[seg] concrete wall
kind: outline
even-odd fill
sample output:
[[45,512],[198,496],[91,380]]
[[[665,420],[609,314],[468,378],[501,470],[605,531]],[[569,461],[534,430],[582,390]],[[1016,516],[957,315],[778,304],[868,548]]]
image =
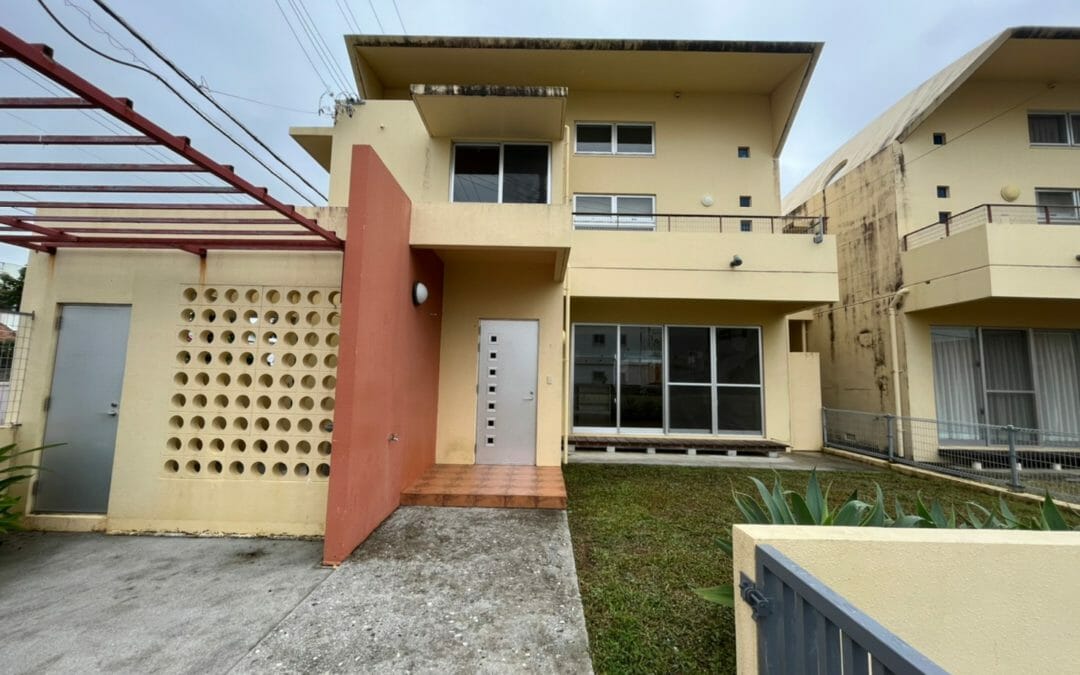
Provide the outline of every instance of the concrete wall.
[[446,253],[444,312],[439,393],[437,457],[439,463],[471,463],[475,461],[479,323],[481,319],[524,319],[539,321],[536,459],[537,466],[552,466],[560,463],[562,373],[563,284],[553,280],[551,266],[526,255],[500,254],[497,259],[462,252],[457,254]]
[[[334,444],[338,451],[327,504],[324,562],[339,564],[400,504],[400,492],[418,478],[435,460],[435,427],[439,376],[443,265],[431,251],[414,251],[409,248],[410,201],[369,145],[353,148],[353,177],[342,287],[344,299],[339,377],[339,411],[335,418]],[[426,304],[414,306],[411,290],[415,282],[423,282],[431,292]]]
[[[895,146],[890,146],[814,195],[812,199],[793,212],[797,214],[828,216],[828,232],[836,236],[840,302],[815,310],[814,320],[808,327],[808,350],[821,354],[822,394],[824,404],[829,407],[877,412],[894,410],[890,355],[890,338],[886,309],[893,292],[902,286],[897,229],[898,165]],[[898,338],[903,346],[902,332]]]
[[812,352],[790,352],[788,356],[789,386],[789,405],[791,424],[791,450],[802,451],[820,451],[823,443],[823,435],[821,409],[821,371],[819,354]]
[[[737,525],[733,528],[735,584],[743,572],[755,580],[754,546],[769,543],[865,613],[951,673],[1065,672],[1080,660],[1080,643],[1074,638],[1080,626],[1075,609],[1080,600],[1080,585],[1075,583],[1075,571],[1080,564],[1080,538],[1068,532],[1043,532],[802,527]],[[757,673],[756,625],[750,616],[750,606],[738,600],[735,608],[738,672]]]

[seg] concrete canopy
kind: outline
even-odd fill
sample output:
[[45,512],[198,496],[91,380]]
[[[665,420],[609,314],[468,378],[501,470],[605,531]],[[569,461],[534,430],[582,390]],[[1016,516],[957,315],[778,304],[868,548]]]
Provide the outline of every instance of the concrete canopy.
[[782,210],[788,214],[830,183],[853,170],[895,141],[903,142],[962,85],[969,80],[1043,81],[1047,84],[1080,80],[1080,28],[1036,27],[1012,27],[983,43],[940,71],[901,99],[864,128],[818,166],[783,199]]
[[481,139],[558,140],[563,136],[567,89],[563,87],[520,87],[475,85],[471,86],[412,84],[409,89],[424,125],[432,137]]

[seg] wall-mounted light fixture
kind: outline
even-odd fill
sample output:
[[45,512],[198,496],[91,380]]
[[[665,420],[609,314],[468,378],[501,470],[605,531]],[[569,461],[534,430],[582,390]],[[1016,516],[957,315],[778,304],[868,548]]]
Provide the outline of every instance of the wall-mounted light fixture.
[[729,264],[731,268],[736,268],[742,265],[743,261],[741,257],[738,254],[734,255]]
[[429,296],[429,292],[427,286],[423,283],[418,281],[414,283],[412,290],[412,300],[414,305],[419,306],[426,302]]
[[706,194],[701,197],[701,204],[706,207],[711,207],[714,203],[714,199],[712,195]]

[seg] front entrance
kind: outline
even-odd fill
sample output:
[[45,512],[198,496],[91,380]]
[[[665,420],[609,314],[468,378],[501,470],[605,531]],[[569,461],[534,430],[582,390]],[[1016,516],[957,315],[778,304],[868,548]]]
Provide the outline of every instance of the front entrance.
[[107,511],[130,319],[130,306],[65,305],[62,309],[59,335],[45,433],[45,444],[64,444],[44,452],[34,500],[34,512],[87,513],[103,513]]
[[538,322],[529,320],[481,320],[480,327],[476,460],[477,464],[509,464],[532,465],[536,464],[536,407],[538,340]]

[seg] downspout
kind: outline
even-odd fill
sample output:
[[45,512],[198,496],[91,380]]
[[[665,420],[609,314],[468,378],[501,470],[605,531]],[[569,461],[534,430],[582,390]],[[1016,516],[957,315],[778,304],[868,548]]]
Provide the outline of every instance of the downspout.
[[898,358],[898,336],[896,316],[896,306],[899,300],[909,293],[910,288],[902,288],[895,292],[889,302],[887,310],[890,334],[891,360],[891,376],[893,385],[894,405],[894,415],[896,419],[896,444],[897,452],[900,456],[904,456],[904,446],[902,416],[900,373]]
[[562,460],[563,464],[568,464],[569,456],[569,446],[568,442],[571,425],[570,398],[571,387],[570,378],[571,323],[570,318],[570,270],[568,266],[565,274],[564,289],[563,356],[563,429],[562,444],[563,456]]

